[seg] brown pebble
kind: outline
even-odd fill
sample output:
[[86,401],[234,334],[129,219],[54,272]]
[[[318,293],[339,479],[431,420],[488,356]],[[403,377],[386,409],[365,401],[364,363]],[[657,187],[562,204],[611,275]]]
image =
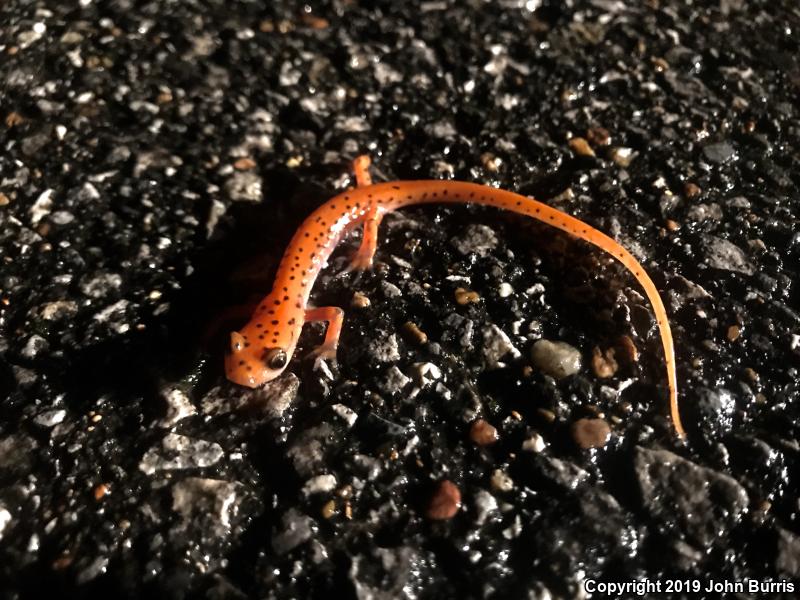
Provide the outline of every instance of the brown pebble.
[[94,488],[93,494],[96,501],[99,501],[109,493],[110,493],[110,487],[106,484],[100,484]]
[[699,196],[702,192],[701,188],[695,184],[691,182],[687,182],[684,187],[684,194],[687,199],[693,199]]
[[556,419],[555,413],[547,409],[541,408],[536,411],[538,416],[547,423],[549,424],[553,423]]
[[680,229],[680,224],[673,220],[669,219],[667,219],[665,223],[667,230],[671,231],[675,231],[679,229]]
[[334,515],[336,511],[336,505],[335,500],[331,499],[322,506],[321,513],[322,517],[326,519],[330,519]]
[[254,160],[248,157],[244,157],[237,160],[233,165],[235,169],[242,171],[250,170],[254,168],[256,164]]
[[11,128],[17,125],[21,124],[26,120],[18,112],[12,112],[7,115],[5,121],[7,128]]
[[172,102],[173,96],[171,92],[167,90],[162,92],[157,95],[156,102],[159,104],[166,104]]
[[606,352],[601,351],[599,347],[594,347],[591,362],[593,371],[597,377],[602,378],[612,377],[618,371],[618,364],[615,358],[615,351],[612,347],[604,351]]
[[0,193],[0,206],[5,206],[9,204],[10,204],[10,200],[8,196],[1,192]]
[[581,137],[572,137],[568,142],[569,147],[572,151],[581,156],[585,156],[592,157],[596,155],[585,139]]
[[330,24],[328,20],[311,14],[303,13],[300,17],[302,24],[313,29],[319,30],[328,28]]
[[409,340],[421,345],[427,344],[428,339],[427,334],[418,327],[415,323],[408,321],[403,326],[403,330]]
[[469,290],[465,288],[460,287],[455,290],[455,298],[456,302],[460,305],[474,304],[480,301],[480,297],[478,293],[474,291]]
[[762,393],[757,393],[755,397],[755,400],[757,404],[766,404],[767,402],[767,397]]
[[616,406],[616,410],[620,413],[626,415],[633,413],[633,405],[628,401],[622,401]]
[[470,430],[470,438],[477,446],[485,446],[493,444],[497,442],[499,438],[498,430],[484,419],[478,419],[472,423]]
[[611,135],[607,129],[598,126],[590,128],[586,134],[587,141],[594,146],[605,146],[609,144],[611,140]]
[[755,383],[759,381],[760,377],[758,373],[753,369],[749,367],[748,367],[744,369],[744,372],[748,379],[753,383]]
[[448,480],[443,480],[437,487],[427,508],[426,515],[429,519],[436,520],[446,520],[451,518],[456,515],[461,505],[461,494],[459,489],[455,484]]
[[740,327],[736,325],[732,325],[728,327],[726,336],[729,341],[732,342],[736,341],[740,335]]
[[610,436],[610,427],[605,420],[598,418],[581,418],[574,422],[571,427],[571,433],[574,440],[579,447],[584,449],[599,448],[604,447]]
[[351,300],[351,307],[356,308],[362,309],[370,306],[371,303],[368,297],[364,294],[360,292],[355,292]]
[[502,160],[491,153],[487,152],[482,154],[480,158],[483,165],[486,170],[493,173],[497,172],[502,163]]
[[669,68],[669,63],[664,59],[659,57],[655,57],[651,59],[656,71],[661,72],[667,71]]
[[639,352],[631,337],[627,335],[624,335],[619,338],[617,347],[620,351],[620,358],[624,358],[629,363],[634,363],[639,361]]

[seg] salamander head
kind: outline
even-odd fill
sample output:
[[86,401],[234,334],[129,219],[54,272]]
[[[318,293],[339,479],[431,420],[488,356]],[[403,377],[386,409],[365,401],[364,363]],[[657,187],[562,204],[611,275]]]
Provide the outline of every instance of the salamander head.
[[288,364],[293,350],[279,347],[265,348],[255,344],[248,344],[245,336],[237,332],[231,332],[231,339],[230,350],[225,357],[225,369],[227,378],[235,383],[248,387],[255,388],[278,377],[284,370]]

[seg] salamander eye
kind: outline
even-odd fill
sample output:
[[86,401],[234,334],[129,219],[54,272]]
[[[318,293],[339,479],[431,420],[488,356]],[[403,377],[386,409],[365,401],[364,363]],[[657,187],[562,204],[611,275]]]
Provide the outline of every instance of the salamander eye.
[[272,369],[279,369],[284,367],[287,363],[287,355],[283,348],[273,348],[268,350],[267,350],[264,356],[264,361],[267,366]]

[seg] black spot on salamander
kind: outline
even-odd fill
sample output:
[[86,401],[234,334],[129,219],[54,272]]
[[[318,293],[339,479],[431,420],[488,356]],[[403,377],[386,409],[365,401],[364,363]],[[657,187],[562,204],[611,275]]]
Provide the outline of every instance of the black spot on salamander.
[[296,319],[294,318],[293,318],[287,323],[290,325],[294,325],[296,323]]
[[276,300],[272,303],[276,306],[279,306],[281,304],[280,300]]
[[240,365],[238,366],[243,366],[245,365],[245,361],[244,360],[240,360],[238,364]]
[[475,192],[470,192],[469,196],[470,198],[474,198],[475,194]]
[[276,339],[278,338],[274,338],[271,340],[272,344],[276,344],[278,340]]
[[550,215],[549,218],[551,221],[554,220],[555,216],[554,218],[554,215]]
[[349,200],[349,196],[347,195],[345,195],[344,198],[345,200]]
[[285,287],[284,285],[283,291],[286,292],[288,291],[288,287]]
[[265,334],[260,334],[258,337],[259,340],[263,340],[265,336],[263,335]]
[[301,303],[299,302],[297,302],[295,306],[297,307],[295,308],[301,309],[302,307]]
[[293,275],[288,278],[293,281],[294,279],[295,281],[295,275],[294,277]]
[[272,320],[271,323],[273,325],[277,325],[279,324],[279,320]]
[[252,367],[251,366],[247,366],[246,369],[248,372],[252,371]]
[[540,211],[539,207],[538,209],[537,207],[535,210],[536,213],[539,213]]
[[289,296],[287,295],[286,294],[283,298],[284,301],[288,301],[289,300]]
[[268,311],[268,314],[272,315],[275,314],[275,311],[271,309],[271,310]]
[[309,232],[305,232],[304,235],[304,237],[309,237],[310,235],[310,233]]
[[394,186],[393,184],[392,189],[396,190],[400,190],[400,187],[395,185]]
[[246,348],[250,347],[250,343],[249,342],[245,342],[244,347]]
[[521,201],[517,201],[516,204],[516,206],[521,206],[522,202]]
[[260,323],[256,323],[256,328],[261,328],[264,326]]

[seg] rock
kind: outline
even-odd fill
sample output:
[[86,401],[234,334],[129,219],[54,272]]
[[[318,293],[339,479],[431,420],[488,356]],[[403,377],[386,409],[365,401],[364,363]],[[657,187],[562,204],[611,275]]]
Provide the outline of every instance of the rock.
[[272,548],[276,554],[281,555],[285,554],[310,540],[315,533],[316,527],[313,519],[310,517],[301,513],[296,508],[291,508],[282,516],[282,529],[273,535],[271,541]]
[[482,348],[484,357],[489,367],[494,368],[502,365],[501,359],[510,354],[514,358],[521,356],[521,352],[513,345],[507,334],[496,325],[492,324],[482,330],[483,344]]
[[426,512],[426,516],[432,520],[447,520],[456,515],[461,505],[461,494],[459,489],[455,484],[448,480],[444,480],[439,483],[431,499]]
[[692,544],[702,549],[724,543],[726,533],[738,523],[748,504],[748,497],[744,488],[732,477],[698,465],[666,450],[652,450],[637,446],[634,458],[634,468],[643,506],[662,529],[683,535]]
[[461,254],[466,255],[473,253],[482,257],[486,256],[498,246],[498,239],[495,231],[486,225],[478,224],[468,226],[461,236],[452,238],[451,243]]
[[485,490],[478,490],[474,495],[473,499],[476,515],[476,524],[479,526],[486,522],[486,520],[489,516],[497,511],[498,505],[496,498],[492,494]]
[[45,411],[41,413],[34,418],[34,422],[43,427],[50,428],[64,421],[67,413],[65,409],[55,409],[53,410]]
[[543,339],[535,342],[530,353],[533,364],[546,374],[559,379],[575,374],[581,369],[581,352],[565,342],[555,341],[555,342]]
[[148,450],[143,457],[138,468],[147,475],[151,475],[159,471],[206,467],[217,463],[224,455],[222,448],[218,444],[181,435],[170,433],[163,438],[161,444]]
[[342,404],[334,404],[331,408],[349,427],[353,427],[358,418],[358,414],[350,408]]
[[703,156],[710,162],[716,164],[724,164],[736,158],[736,150],[729,142],[721,142],[710,144],[703,148]]
[[369,551],[354,555],[349,570],[348,577],[355,592],[356,600],[389,600],[408,597],[408,590],[417,589],[423,584],[419,580],[423,561],[419,560],[416,550],[406,546],[389,548],[374,547]]
[[0,505],[0,542],[3,538],[4,532],[8,526],[12,521],[12,517],[11,513],[7,510],[5,506]]
[[261,177],[255,171],[234,171],[224,186],[229,196],[234,202],[248,202],[257,203],[262,201],[263,185]]
[[701,235],[702,245],[702,252],[705,257],[705,263],[711,267],[717,269],[742,273],[747,275],[751,275],[755,272],[755,268],[742,250],[731,242],[708,234]]
[[173,503],[171,508],[187,521],[194,518],[198,518],[204,521],[210,521],[213,527],[226,528],[230,527],[231,519],[236,513],[238,509],[237,500],[237,492],[241,486],[238,482],[194,477],[189,477],[175,483],[172,488]]
[[800,577],[800,537],[782,528],[778,528],[778,533],[775,568],[779,574],[791,577]]
[[498,430],[484,419],[478,419],[472,423],[470,430],[470,438],[477,446],[485,446],[493,444],[497,442],[499,438]]
[[606,421],[600,418],[580,418],[571,425],[570,431],[573,439],[578,446],[583,449],[600,448],[604,447],[610,437],[611,431],[610,427]]
[[396,335],[392,334],[387,336],[378,336],[370,342],[368,350],[371,358],[378,362],[393,362],[400,359],[399,347]]
[[336,488],[337,482],[336,477],[331,474],[322,474],[307,480],[302,489],[302,493],[307,496],[310,496],[316,494],[332,492]]
[[170,428],[186,417],[195,415],[197,411],[187,394],[181,388],[175,387],[170,387],[161,390],[161,396],[167,405],[167,413],[165,417],[158,422],[161,427]]
[[405,386],[409,384],[412,380],[405,375],[400,369],[395,366],[388,369],[382,379],[378,381],[377,386],[383,393],[390,394],[399,393]]

